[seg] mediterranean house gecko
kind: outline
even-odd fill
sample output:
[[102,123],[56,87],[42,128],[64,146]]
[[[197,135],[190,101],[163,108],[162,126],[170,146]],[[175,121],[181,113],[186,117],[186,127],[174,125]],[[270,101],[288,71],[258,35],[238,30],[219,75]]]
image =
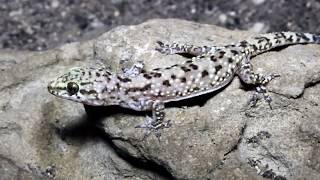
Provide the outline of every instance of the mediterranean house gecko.
[[115,73],[111,72],[103,66],[96,68],[73,68],[68,72],[49,83],[48,88],[50,93],[59,97],[89,105],[96,106],[101,106],[118,105],[125,108],[129,108],[138,111],[152,111],[152,117],[147,117],[144,123],[135,127],[146,129],[145,137],[153,132],[158,139],[161,135],[160,130],[171,126],[170,120],[164,120],[165,115],[164,111],[165,103],[190,98],[215,91],[225,86],[237,75],[245,84],[252,84],[256,86],[256,91],[250,101],[254,105],[259,99],[264,98],[270,105],[271,99],[266,88],[267,83],[280,75],[272,74],[266,75],[255,73],[250,62],[251,57],[279,46],[298,44],[313,43],[320,44],[320,36],[307,33],[285,32],[274,32],[276,33],[262,34],[257,36],[237,43],[232,45],[221,46],[201,47],[191,45],[167,44],[159,42],[156,50],[164,54],[188,54],[194,56],[192,59],[188,59],[183,63],[174,65],[167,67],[161,67],[150,70],[144,69],[143,63],[139,62],[123,72]]

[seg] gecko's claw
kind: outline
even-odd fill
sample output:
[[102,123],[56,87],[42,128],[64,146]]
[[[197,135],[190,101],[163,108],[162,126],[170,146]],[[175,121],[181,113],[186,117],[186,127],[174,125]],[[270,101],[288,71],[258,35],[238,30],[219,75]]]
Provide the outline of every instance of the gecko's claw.
[[135,126],[135,128],[141,128],[146,129],[145,134],[144,132],[144,137],[141,139],[144,140],[152,133],[154,133],[154,134],[159,141],[160,142],[161,133],[160,130],[162,129],[171,127],[171,122],[172,121],[168,120],[167,121],[155,124],[155,122],[151,117],[147,116],[146,119],[146,121],[142,124]]
[[255,107],[257,103],[260,99],[258,93],[256,92],[254,92],[252,96],[250,98],[247,104],[251,107]]

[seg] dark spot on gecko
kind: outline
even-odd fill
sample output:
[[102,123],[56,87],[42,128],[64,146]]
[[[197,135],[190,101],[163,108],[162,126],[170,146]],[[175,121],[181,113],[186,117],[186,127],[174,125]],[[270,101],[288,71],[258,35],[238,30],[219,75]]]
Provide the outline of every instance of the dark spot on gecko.
[[169,87],[170,86],[172,85],[169,83],[169,80],[164,80],[162,84],[165,86]]
[[129,88],[128,90],[127,88],[127,93],[128,91],[132,92],[136,92],[140,90],[139,88]]
[[117,81],[116,86],[118,90],[120,87],[120,85]]
[[167,67],[163,69],[168,70],[172,68],[170,67]]
[[160,73],[155,73],[153,76],[156,78],[159,78],[163,75]]
[[191,71],[192,70],[186,67],[182,66],[180,68],[185,72]]
[[257,51],[258,49],[256,45],[252,45],[251,47],[252,47],[254,51]]
[[142,76],[147,79],[151,79],[152,77],[148,74],[146,73]]
[[83,71],[82,73],[83,77],[85,75],[85,71]]
[[235,50],[230,50],[233,55],[235,55],[239,54],[239,52]]
[[195,91],[199,91],[201,89],[198,87],[194,87],[193,90]]
[[201,75],[202,73],[202,78],[203,78],[209,75],[208,71],[206,70],[202,71]]
[[225,53],[227,52],[224,51],[220,51],[219,54],[218,58],[223,58]]
[[216,72],[214,73],[216,73],[222,69],[222,66],[220,65],[219,65],[215,66],[215,68]]
[[260,36],[261,37],[257,37],[253,38],[259,41],[256,42],[261,43],[264,41],[270,42],[269,41],[271,40],[266,37]]
[[190,64],[189,66],[194,70],[197,70],[198,68],[198,66],[194,64]]
[[282,32],[280,32],[279,35],[283,38],[285,39],[286,37],[284,33]]
[[105,87],[102,89],[102,93],[106,92],[108,90],[107,87]]
[[171,77],[173,80],[176,79],[176,75],[172,74]]
[[94,90],[90,90],[88,93],[88,94],[93,95],[97,95],[97,92]]
[[122,82],[130,82],[133,81],[129,78],[125,77],[123,78],[119,76],[116,77]]
[[143,74],[147,72],[145,71],[147,70],[143,69],[139,72]]
[[180,78],[180,80],[182,83],[186,82],[186,78],[185,77],[181,77],[183,78]]
[[92,82],[81,82],[80,85],[81,85],[84,86],[82,85],[92,84]]
[[110,99],[117,99],[113,96],[109,96]]
[[201,49],[197,47],[193,47],[195,48],[191,48],[191,52],[192,51],[197,54],[202,51],[201,50]]
[[177,65],[179,64],[175,64],[170,67],[172,68],[179,66]]
[[89,70],[88,74],[91,78],[92,73],[91,75],[91,70],[90,72]]
[[142,91],[146,91],[150,89],[151,89],[151,84],[149,84],[145,85],[143,88],[139,89]]
[[188,64],[193,62],[193,60],[187,60],[186,63],[188,63]]
[[248,42],[246,41],[241,41],[239,46],[244,48],[248,46]]
[[296,36],[301,38],[306,41],[307,41],[311,40],[303,33],[296,33]]
[[312,35],[312,38],[314,42],[318,42],[319,41],[319,37],[315,35]]
[[78,91],[82,94],[87,94],[87,91],[83,89],[81,89]]
[[231,47],[235,47],[235,45],[233,44],[225,46],[229,48]]
[[211,61],[216,62],[217,60],[218,59],[214,56],[212,56],[210,57]]
[[64,87],[55,87],[55,89],[62,90],[66,90],[68,88]]
[[159,68],[154,68],[153,71],[159,71],[161,69]]
[[100,77],[100,73],[96,72],[96,76],[99,77]]
[[291,34],[286,40],[286,41],[293,42],[293,36]]
[[231,63],[233,63],[233,58],[228,58],[228,62]]

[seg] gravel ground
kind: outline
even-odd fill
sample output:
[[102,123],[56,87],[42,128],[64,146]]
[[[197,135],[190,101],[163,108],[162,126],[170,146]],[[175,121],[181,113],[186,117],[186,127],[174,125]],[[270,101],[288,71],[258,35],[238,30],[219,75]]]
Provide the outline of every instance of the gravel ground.
[[320,0],[299,0],[295,1],[281,0],[231,0],[227,1],[223,0],[139,0],[132,1],[126,0],[31,0],[0,0],[0,48],[7,48],[23,50],[43,50],[54,47],[69,42],[87,39],[97,35],[119,25],[137,24],[152,18],[177,18],[190,20],[203,23],[214,24],[232,29],[236,29],[251,30],[257,32],[286,31],[298,31],[320,33]]

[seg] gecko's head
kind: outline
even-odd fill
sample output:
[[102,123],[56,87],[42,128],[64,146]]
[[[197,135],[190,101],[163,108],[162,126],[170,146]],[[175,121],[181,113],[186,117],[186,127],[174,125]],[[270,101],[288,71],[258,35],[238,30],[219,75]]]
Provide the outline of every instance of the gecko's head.
[[108,94],[104,92],[110,91],[110,89],[114,88],[111,81],[111,74],[104,68],[92,69],[94,68],[72,68],[69,72],[59,77],[55,80],[50,82],[48,85],[48,91],[52,94],[61,98],[62,98],[90,105],[106,105],[106,101]]

